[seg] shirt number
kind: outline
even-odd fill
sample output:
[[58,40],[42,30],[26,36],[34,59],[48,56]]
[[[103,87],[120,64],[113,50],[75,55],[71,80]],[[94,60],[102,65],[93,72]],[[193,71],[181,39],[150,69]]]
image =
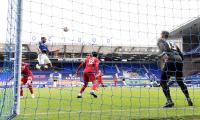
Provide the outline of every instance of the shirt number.
[[93,64],[94,63],[94,59],[89,59],[89,64]]
[[172,50],[176,50],[176,44],[173,42],[167,42],[169,46],[170,49]]

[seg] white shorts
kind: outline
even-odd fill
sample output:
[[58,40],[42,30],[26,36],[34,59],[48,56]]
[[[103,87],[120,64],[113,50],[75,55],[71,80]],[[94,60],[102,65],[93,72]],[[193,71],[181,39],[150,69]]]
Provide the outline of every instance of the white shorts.
[[38,56],[37,61],[38,59],[39,65],[45,65],[51,63],[51,62],[48,57],[45,53],[40,53]]

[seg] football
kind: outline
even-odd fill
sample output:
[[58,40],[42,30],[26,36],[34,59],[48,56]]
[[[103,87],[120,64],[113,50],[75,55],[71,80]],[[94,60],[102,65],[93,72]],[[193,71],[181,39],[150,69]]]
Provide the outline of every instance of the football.
[[68,27],[64,27],[63,30],[64,32],[68,32],[69,31]]

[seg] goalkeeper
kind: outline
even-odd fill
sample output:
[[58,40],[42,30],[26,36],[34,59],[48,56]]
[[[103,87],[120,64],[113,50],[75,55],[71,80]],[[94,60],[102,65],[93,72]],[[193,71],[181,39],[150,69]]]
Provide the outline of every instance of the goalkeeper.
[[177,45],[171,42],[167,41],[169,34],[170,33],[166,31],[162,31],[161,36],[161,38],[159,39],[157,44],[160,51],[161,52],[159,56],[164,62],[164,66],[162,69],[160,84],[161,88],[162,87],[164,95],[166,96],[167,101],[164,107],[172,107],[174,106],[174,102],[173,102],[170,94],[170,90],[168,85],[167,84],[170,78],[170,76],[175,76],[177,82],[185,96],[189,106],[193,106],[193,104],[189,96],[189,93],[186,85],[184,84],[183,79],[183,56],[180,50]]

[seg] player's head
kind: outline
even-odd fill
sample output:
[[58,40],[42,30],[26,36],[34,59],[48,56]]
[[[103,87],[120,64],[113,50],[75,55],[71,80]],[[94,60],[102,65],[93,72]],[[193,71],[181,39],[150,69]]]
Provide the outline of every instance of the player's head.
[[97,52],[92,52],[92,56],[94,57],[97,57]]
[[41,41],[44,43],[46,43],[47,39],[46,37],[41,37]]
[[90,54],[88,54],[87,53],[86,58],[89,58],[93,56]]
[[167,31],[162,31],[161,34],[161,38],[163,38],[167,39],[169,36],[169,32]]

